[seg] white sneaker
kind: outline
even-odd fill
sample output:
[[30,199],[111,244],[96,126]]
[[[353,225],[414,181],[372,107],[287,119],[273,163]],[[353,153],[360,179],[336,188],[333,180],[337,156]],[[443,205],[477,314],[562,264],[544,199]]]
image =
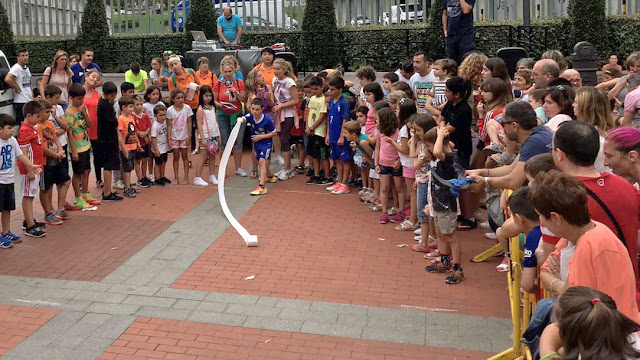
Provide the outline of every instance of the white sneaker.
[[202,187],[210,185],[200,177],[195,177],[193,181],[194,185],[202,186],[204,186]]
[[509,264],[508,266],[509,259],[505,257],[504,256],[502,263],[497,266],[496,267],[496,271],[501,272],[507,272],[509,269]]
[[218,181],[215,175],[210,175],[209,180],[210,183],[214,185],[218,185]]
[[290,179],[294,177],[295,177],[296,173],[293,168],[289,170],[287,174],[288,178]]
[[124,189],[124,184],[122,180],[119,180],[115,182],[113,186],[116,189]]
[[241,177],[246,177],[248,176],[246,172],[243,169],[239,168],[237,170],[236,168],[235,174]]
[[153,174],[149,174],[148,177],[148,178],[151,182],[155,181],[155,178]]
[[286,170],[284,169],[279,173],[278,178],[279,180],[284,181],[288,180],[288,179],[293,176],[289,176],[292,171],[293,170]]
[[479,223],[479,227],[482,229],[490,229],[490,226],[488,221],[484,222]]
[[421,232],[421,228],[416,228],[418,229],[414,230],[414,234],[417,235],[421,235],[422,231]]
[[284,165],[284,158],[280,155],[276,155],[275,157],[275,161],[280,165]]
[[496,234],[492,232],[489,232],[484,234],[485,238],[492,240],[497,240],[497,236]]
[[285,169],[282,169],[274,173],[274,177],[275,176],[279,178],[283,171],[285,171]]
[[416,235],[418,236],[414,236],[414,241],[419,242],[422,240],[422,236],[420,235]]

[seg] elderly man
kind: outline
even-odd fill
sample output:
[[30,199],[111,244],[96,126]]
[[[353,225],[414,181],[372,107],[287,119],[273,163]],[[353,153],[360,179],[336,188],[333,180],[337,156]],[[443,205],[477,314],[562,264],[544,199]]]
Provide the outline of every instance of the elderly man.
[[573,89],[577,91],[578,89],[582,87],[582,79],[580,74],[577,70],[573,69],[567,69],[562,73],[561,77],[565,79],[570,82]]
[[223,11],[223,15],[220,16],[217,20],[217,32],[220,39],[226,45],[232,45],[234,46],[240,44],[240,39],[242,35],[243,29],[243,24],[242,19],[238,16],[232,13],[232,9],[230,7],[226,7]]
[[543,59],[536,62],[533,68],[533,76],[536,89],[542,89],[548,87],[551,82],[559,78],[560,70],[556,62],[550,59]]

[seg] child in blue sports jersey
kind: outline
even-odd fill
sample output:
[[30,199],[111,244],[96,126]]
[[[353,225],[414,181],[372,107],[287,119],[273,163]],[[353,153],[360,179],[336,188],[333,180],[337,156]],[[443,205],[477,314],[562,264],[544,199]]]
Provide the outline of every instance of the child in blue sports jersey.
[[328,93],[331,98],[328,105],[328,130],[325,139],[325,144],[329,146],[330,150],[329,157],[337,164],[337,181],[326,189],[334,194],[345,194],[350,192],[348,184],[351,167],[352,154],[350,144],[345,138],[342,128],[345,122],[350,121],[350,105],[342,93],[345,81],[340,77],[335,77],[329,81],[329,89]]
[[273,143],[273,138],[278,135],[273,124],[272,119],[263,114],[263,102],[261,98],[256,98],[251,101],[250,113],[238,119],[237,121],[246,122],[251,131],[251,138],[254,143],[255,156],[259,163],[259,185],[250,194],[256,196],[266,194],[267,190],[265,186],[265,182],[274,183],[278,179],[270,173],[269,168],[271,150]]

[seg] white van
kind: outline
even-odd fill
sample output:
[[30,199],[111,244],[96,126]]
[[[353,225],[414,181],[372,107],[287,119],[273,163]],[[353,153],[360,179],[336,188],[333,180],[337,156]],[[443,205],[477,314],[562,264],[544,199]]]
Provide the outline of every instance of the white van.
[[13,106],[14,93],[12,88],[9,87],[4,81],[5,76],[9,71],[11,67],[4,53],[0,50],[0,113],[8,114],[15,117]]
[[388,26],[391,24],[398,24],[398,23],[402,24],[406,23],[407,19],[407,14],[402,7],[398,7],[396,4],[391,7],[391,15],[388,11],[383,13],[382,20],[383,26]]

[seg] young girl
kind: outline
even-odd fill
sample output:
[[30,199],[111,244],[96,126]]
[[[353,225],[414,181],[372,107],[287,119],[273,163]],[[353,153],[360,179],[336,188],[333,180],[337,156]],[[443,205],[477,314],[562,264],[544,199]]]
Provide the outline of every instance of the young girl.
[[616,127],[614,120],[611,116],[609,100],[606,95],[602,90],[592,87],[583,87],[577,90],[573,107],[577,120],[584,122],[594,127],[598,130],[600,141],[600,148],[594,165],[597,172],[606,172],[613,173],[609,167],[604,166],[604,143],[607,132]]
[[[144,96],[145,101],[146,101],[143,105],[143,111],[149,118],[152,125],[155,120],[154,107],[159,104],[163,104],[159,101],[161,96],[161,90],[159,86],[155,85],[150,85],[147,90]],[[148,171],[149,173],[148,177],[152,183],[155,179],[154,174],[154,160],[153,156],[149,156],[148,163]],[[158,58],[159,62],[161,60]]]
[[148,116],[143,110],[143,105],[146,101],[142,95],[138,95],[134,100],[134,111],[132,115],[134,120],[134,126],[140,145],[142,152],[136,152],[135,161],[135,170],[138,180],[137,184],[144,188],[148,187],[154,183],[147,177],[147,172],[150,153],[150,134],[152,122]]
[[598,360],[602,359],[621,360],[635,360],[640,359],[640,338],[637,333],[640,328],[638,324],[624,315],[617,309],[615,301],[605,294],[597,290],[580,286],[576,286],[568,289],[560,296],[554,306],[554,313],[556,321],[545,328],[540,339],[540,360],[551,360],[563,359],[572,360]]
[[192,121],[193,111],[189,106],[185,106],[185,92],[176,87],[171,93],[171,100],[173,105],[168,108],[166,116],[167,118],[167,125],[170,143],[170,147],[173,153],[173,166],[176,184],[180,184],[179,169],[180,157],[182,157],[184,172],[184,176],[182,184],[189,184],[189,179],[188,175],[189,169],[188,150],[190,146],[190,134],[192,130]]
[[376,120],[373,114],[375,110],[374,110],[372,105],[376,102],[384,100],[384,97],[382,89],[379,83],[375,82],[371,82],[364,86],[363,90],[366,101],[366,105],[369,109],[367,116],[367,120],[364,131],[367,135],[371,135],[376,127]]
[[551,129],[554,133],[563,122],[574,120],[575,116],[574,115],[573,105],[575,97],[575,93],[571,86],[560,85],[550,88],[548,94],[545,96],[543,106],[546,117],[550,120],[544,125]]
[[[416,204],[416,194],[413,188],[413,184],[415,177],[415,170],[413,167],[413,162],[410,156],[409,139],[411,138],[410,131],[412,124],[410,120],[413,115],[417,113],[416,104],[411,99],[401,99],[398,103],[398,109],[396,113],[398,120],[398,124],[401,128],[396,142],[392,143],[397,150],[402,167],[402,174],[408,190],[410,191],[410,207],[411,211],[410,218],[405,220],[405,213],[403,207],[399,207],[399,210],[391,221],[399,224],[395,229],[401,231],[413,231],[417,222]],[[399,192],[405,193],[404,186]]]
[[388,104],[389,102],[389,107],[395,112],[397,112],[398,108],[398,104],[399,100],[405,98],[409,98],[405,92],[401,90],[393,90],[389,95],[387,98]]
[[388,195],[390,190],[392,179],[398,194],[398,199],[399,209],[404,209],[405,197],[404,185],[402,181],[402,169],[399,158],[398,152],[393,144],[396,142],[399,134],[398,121],[394,112],[388,108],[383,108],[377,112],[379,120],[378,128],[380,135],[376,138],[375,155],[375,169],[380,175],[380,198],[382,209],[382,213],[379,220],[380,224],[385,224],[389,222],[388,203]]
[[220,133],[215,112],[215,107],[213,104],[213,91],[209,86],[203,85],[200,90],[200,95],[199,106],[196,113],[196,121],[200,144],[199,143],[200,151],[196,164],[196,176],[193,184],[201,186],[208,186],[207,182],[203,180],[201,176],[205,162],[208,158],[210,176],[208,181],[212,184],[217,185],[218,181],[215,176],[215,166],[216,154],[220,148],[221,140]]
[[513,87],[514,96],[515,100],[522,101],[528,101],[529,96],[529,92],[533,84],[532,71],[528,69],[521,69],[516,72],[514,76]]
[[[261,98],[263,105],[263,114],[273,120],[273,114],[272,109],[275,105],[272,86],[270,84],[266,84],[262,72],[258,69],[252,69],[247,75],[245,82],[245,86],[248,108],[249,108],[252,101],[256,98]],[[284,160],[280,154],[280,140],[277,136],[273,138],[274,149],[276,154],[274,159],[281,165],[284,164]],[[257,168],[258,166],[258,162],[256,158],[252,156],[252,160],[253,169],[250,176],[251,180],[257,178],[258,174]]]
[[[359,166],[361,168],[362,188],[357,194],[361,197],[367,196],[373,193],[373,187],[372,180],[369,179],[369,175],[371,160]],[[369,109],[365,106],[361,106],[355,109],[355,116],[356,120],[361,128],[363,130],[367,120],[367,116]],[[359,137],[358,144],[362,148],[360,141],[362,140],[366,141],[368,146],[368,135],[361,131]],[[365,199],[361,198],[362,202]]]
[[489,58],[485,63],[482,70],[482,77],[485,81],[490,78],[496,78],[500,79],[507,85],[508,91],[507,99],[509,103],[514,100],[513,95],[510,75],[505,63],[501,58]]
[[359,193],[359,195],[363,195],[367,194],[369,190],[374,191],[366,187],[368,183],[368,174],[372,160],[373,150],[369,144],[368,137],[367,135],[361,132],[362,127],[358,121],[350,120],[343,125],[343,130],[345,133],[345,137],[349,142],[354,154],[353,160],[355,166],[359,167],[362,174],[363,189]]
[[[160,78],[162,75],[162,59],[157,57],[151,60],[151,66],[152,70],[149,72],[148,76],[150,80],[151,84],[159,87],[163,85],[161,81],[160,82]],[[149,89],[148,87],[147,92],[148,94]]]
[[488,146],[492,143],[497,144],[501,144],[499,136],[500,132],[503,132],[502,127],[502,112],[508,101],[509,94],[509,90],[505,83],[501,79],[495,78],[490,78],[482,82],[481,89],[484,100],[478,104],[477,112],[484,119],[482,129],[479,125],[480,139],[483,142],[482,147]]
[[298,157],[298,164],[294,167],[294,171],[299,174],[304,174],[306,167],[305,160],[306,162],[305,143],[304,139],[305,133],[305,118],[304,114],[307,102],[310,97],[305,96],[311,93],[310,86],[304,87],[304,84],[301,80],[296,83],[298,89],[302,89],[304,91],[298,91],[298,102],[296,105],[297,115],[300,120],[300,126],[292,128],[290,134],[291,143],[295,145]]
[[[369,176],[370,182],[373,182],[373,191],[362,199],[366,204],[370,205],[372,211],[381,211],[382,207],[379,200],[380,188],[379,174],[375,168],[375,161],[369,166],[373,166],[369,172]],[[373,112],[373,116],[376,126],[371,134],[367,134],[365,130],[365,132],[368,136],[370,146],[375,146],[379,136],[379,131],[377,127],[378,121],[379,123],[378,111],[384,108],[388,108],[386,101],[382,100],[374,103],[372,107]],[[368,111],[367,121],[369,121],[369,113]]]
[[442,109],[447,100],[445,95],[446,81],[450,78],[455,75],[458,66],[454,60],[445,58],[443,59],[435,60],[433,68],[434,74],[438,79],[435,83],[432,93],[427,102],[426,105],[427,110],[435,117],[439,116]]
[[284,60],[279,58],[274,61],[273,68],[275,76],[272,83],[275,102],[276,105],[272,107],[273,113],[273,121],[280,138],[280,149],[284,156],[284,166],[282,170],[275,175],[281,180],[287,180],[295,176],[291,163],[290,134],[293,127],[301,127],[295,106],[298,102],[298,90],[293,77],[292,67]]

